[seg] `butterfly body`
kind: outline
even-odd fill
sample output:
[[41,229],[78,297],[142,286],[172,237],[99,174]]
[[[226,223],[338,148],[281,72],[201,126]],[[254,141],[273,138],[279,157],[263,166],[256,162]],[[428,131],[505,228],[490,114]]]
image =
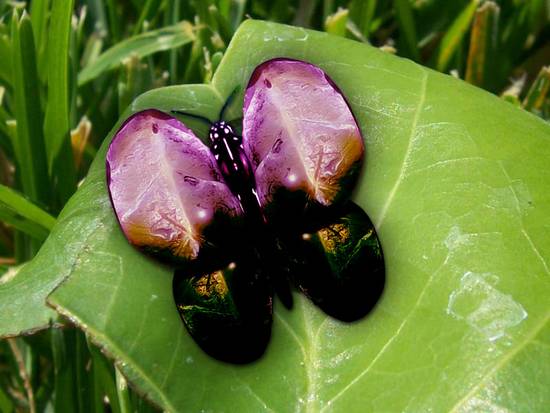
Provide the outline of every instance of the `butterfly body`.
[[117,218],[128,241],[143,252],[169,263],[175,268],[173,296],[182,320],[197,343],[209,354],[221,360],[238,363],[256,360],[265,350],[271,333],[273,297],[278,296],[288,309],[292,305],[291,283],[329,315],[345,321],[357,320],[369,312],[382,292],[385,276],[382,252],[374,227],[363,209],[348,200],[359,175],[364,157],[363,137],[349,106],[334,82],[319,68],[308,63],[289,59],[273,59],[258,66],[252,74],[244,96],[242,137],[222,119],[209,125],[209,147],[178,119],[153,109],[136,113],[120,128],[110,145],[106,161],[108,189]]
[[249,220],[264,220],[256,190],[254,176],[251,164],[244,150],[242,142],[242,137],[235,133],[231,125],[223,120],[212,123],[209,131],[210,147],[218,164],[220,171],[224,178],[228,186],[239,201],[245,214]]

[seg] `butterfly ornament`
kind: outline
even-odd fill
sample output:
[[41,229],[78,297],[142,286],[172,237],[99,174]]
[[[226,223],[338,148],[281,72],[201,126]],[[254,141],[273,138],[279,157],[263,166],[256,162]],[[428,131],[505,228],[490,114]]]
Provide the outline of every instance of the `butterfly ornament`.
[[370,311],[382,293],[385,277],[383,254],[376,232],[367,214],[349,199],[358,179],[364,161],[364,143],[358,124],[344,96],[332,80],[318,67],[303,61],[279,58],[261,63],[254,71],[244,93],[242,135],[236,132],[230,122],[221,119],[210,124],[207,147],[179,118],[195,116],[174,110],[170,115],[152,108],[133,114],[116,133],[109,147],[106,159],[107,186],[114,211],[126,239],[140,251],[174,268],[173,295],[178,312],[191,335],[202,349],[215,358],[234,363],[247,363],[260,357],[267,347],[271,332],[273,299],[276,295],[287,308],[292,306],[291,283],[328,315],[343,321],[359,320]]

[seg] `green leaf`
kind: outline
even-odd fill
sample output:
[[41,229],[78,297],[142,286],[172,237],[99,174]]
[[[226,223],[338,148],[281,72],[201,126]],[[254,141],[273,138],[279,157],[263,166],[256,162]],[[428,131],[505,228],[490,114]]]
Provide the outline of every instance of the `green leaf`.
[[50,215],[29,201],[24,197],[10,188],[0,184],[0,220],[13,226],[40,241],[44,240],[55,223],[55,218]]
[[[305,60],[320,66],[331,76],[347,98],[364,132],[368,161],[354,200],[368,212],[378,230],[386,259],[387,281],[384,295],[374,311],[358,323],[346,324],[330,319],[298,293],[293,310],[287,311],[276,301],[272,339],[265,356],[253,365],[237,366],[220,363],[205,355],[194,343],[180,321],[172,299],[171,270],[141,255],[126,242],[113,215],[105,186],[104,158],[109,138],[101,148],[85,183],[70,201],[38,257],[21,271],[18,278],[42,285],[26,295],[25,309],[43,306],[45,281],[53,284],[70,275],[47,301],[77,324],[118,361],[121,371],[132,384],[167,411],[474,411],[543,411],[550,403],[547,387],[550,380],[550,314],[547,303],[550,292],[550,198],[547,184],[550,180],[550,127],[545,122],[475,87],[359,43],[307,30],[249,20],[237,32],[210,86],[179,86],[153,90],[137,98],[110,136],[131,112],[153,107],[163,110],[179,109],[214,117],[235,86],[245,86],[254,67],[270,58],[284,56]],[[4,314],[6,298],[0,293],[0,311]],[[228,118],[238,117],[237,102]]]
[[106,51],[82,69],[78,76],[78,85],[81,86],[96,78],[106,71],[111,70],[119,66],[124,60],[134,54],[141,58],[157,52],[176,48],[193,41],[194,37],[192,25],[185,21],[175,25],[162,28],[157,30],[151,31],[129,38],[117,44]]

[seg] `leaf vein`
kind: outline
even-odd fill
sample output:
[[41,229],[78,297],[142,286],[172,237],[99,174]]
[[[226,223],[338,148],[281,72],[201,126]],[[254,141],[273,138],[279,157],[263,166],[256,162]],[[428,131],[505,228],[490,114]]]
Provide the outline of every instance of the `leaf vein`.
[[183,333],[179,332],[178,337],[175,349],[172,354],[170,361],[170,362],[166,371],[166,374],[161,384],[160,389],[164,388],[167,381],[171,374],[174,367],[176,357],[179,352],[183,335]]
[[329,407],[338,399],[350,388],[365,376],[372,368],[401,333],[407,322],[411,319],[413,314],[420,304],[428,288],[434,280],[436,275],[446,264],[448,261],[449,257],[448,255],[439,268],[434,271],[424,286],[411,310],[403,320],[393,335],[388,340],[372,360],[370,364],[340,391],[328,401],[326,407],[320,411],[322,412]]
[[304,345],[299,337],[294,330],[282,316],[277,312],[274,313],[274,314],[276,318],[280,321],[282,326],[288,331],[291,336],[297,343],[303,355],[304,361],[307,356],[307,353]]
[[123,278],[123,267],[122,258],[118,257],[119,272],[120,276],[118,280],[116,285],[115,285],[108,303],[105,308],[104,330],[106,328],[111,318],[112,310],[118,295]]
[[540,330],[542,330],[550,319],[550,313],[549,311],[543,319],[539,323],[535,325],[530,333],[526,335],[524,339],[512,350],[503,356],[479,381],[476,385],[475,385],[460,399],[455,404],[449,411],[451,413],[457,412],[459,408],[472,398],[475,394],[485,383],[491,377],[516,356],[519,352],[521,350],[534,339]]
[[405,172],[407,168],[407,162],[413,148],[419,119],[425,102],[427,91],[427,85],[428,75],[426,71],[423,71],[423,75],[418,104],[415,110],[411,125],[411,131],[408,144],[404,154],[400,173],[391,189],[387,198],[382,207],[380,215],[375,228],[379,229],[383,223],[388,210],[399,187],[405,176]]
[[241,383],[243,388],[247,390],[247,391],[257,402],[261,404],[263,408],[267,410],[269,412],[276,412],[271,408],[267,405],[267,404],[252,388],[249,383],[248,383],[244,381],[237,375],[235,371],[232,371],[235,378],[235,379]]
[[544,268],[546,273],[550,275],[550,269],[547,264],[544,258],[540,253],[538,249],[525,229],[522,217],[519,198],[512,185],[514,183],[504,167],[502,161],[499,161],[498,163],[509,184],[509,187],[515,199],[516,208],[518,215],[522,228],[521,230],[522,234],[526,239],[530,245],[534,253],[540,261]]

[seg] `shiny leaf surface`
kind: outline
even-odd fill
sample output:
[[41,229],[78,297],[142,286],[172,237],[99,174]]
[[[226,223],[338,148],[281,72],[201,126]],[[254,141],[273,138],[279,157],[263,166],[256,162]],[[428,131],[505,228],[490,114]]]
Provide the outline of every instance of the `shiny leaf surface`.
[[[154,90],[136,99],[127,114],[147,108],[182,109],[213,117],[236,85],[245,86],[255,66],[271,58],[284,56],[304,60],[320,66],[339,86],[356,115],[365,140],[366,162],[354,199],[372,218],[385,254],[387,283],[382,299],[370,315],[355,324],[335,322],[298,294],[294,310],[287,311],[275,302],[272,338],[265,356],[254,365],[228,366],[204,355],[184,329],[173,304],[171,272],[129,247],[118,227],[108,199],[103,168],[106,146],[99,154],[86,181],[67,206],[39,256],[15,277],[29,286],[40,282],[44,287],[30,289],[12,324],[27,327],[47,318],[39,312],[47,290],[44,284],[54,285],[66,276],[70,277],[49,298],[50,304],[75,321],[119,361],[122,372],[142,391],[168,411],[407,411],[543,411],[550,403],[547,387],[550,380],[550,315],[547,302],[550,291],[550,196],[547,188],[550,181],[550,128],[543,121],[464,83],[358,43],[305,30],[249,20],[239,29],[210,86],[185,86]],[[8,282],[0,286],[0,302],[5,312],[7,295],[16,287]],[[231,113],[238,117],[240,108],[232,107]]]

